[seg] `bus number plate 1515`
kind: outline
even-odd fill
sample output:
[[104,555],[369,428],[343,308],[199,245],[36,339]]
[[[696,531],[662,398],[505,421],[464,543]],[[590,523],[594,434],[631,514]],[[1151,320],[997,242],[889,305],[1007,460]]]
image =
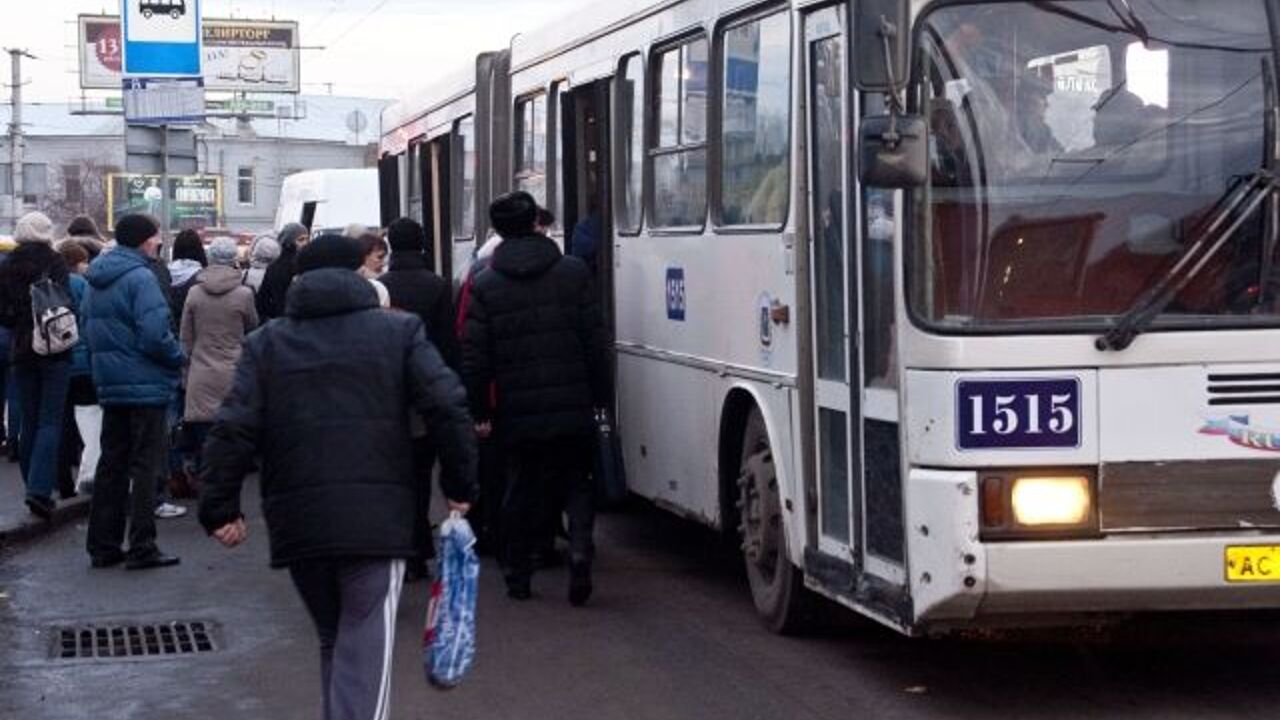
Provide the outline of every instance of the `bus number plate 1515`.
[[1078,379],[1060,379],[960,381],[957,386],[957,445],[959,450],[1002,450],[1073,449],[1081,446],[1080,383]]

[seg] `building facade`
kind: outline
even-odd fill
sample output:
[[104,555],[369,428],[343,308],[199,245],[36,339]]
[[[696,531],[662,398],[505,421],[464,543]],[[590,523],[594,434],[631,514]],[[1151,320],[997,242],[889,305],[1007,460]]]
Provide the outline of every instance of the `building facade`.
[[[367,128],[379,118],[385,101],[324,96],[302,96],[275,101],[258,101],[253,107],[258,116],[247,115],[212,118],[196,130],[197,173],[220,176],[222,191],[219,229],[237,233],[272,232],[283,179],[292,173],[319,169],[372,167],[376,162],[376,129]],[[24,107],[23,197],[14,197],[9,136],[0,136],[0,233],[10,232],[17,217],[34,209],[47,213],[60,228],[80,213],[94,218],[105,229],[108,218],[108,176],[127,172],[124,124],[120,116],[78,113],[75,106],[64,104],[35,104]],[[10,108],[1,107],[0,125],[8,126]],[[276,112],[270,118],[261,116],[267,106]]]

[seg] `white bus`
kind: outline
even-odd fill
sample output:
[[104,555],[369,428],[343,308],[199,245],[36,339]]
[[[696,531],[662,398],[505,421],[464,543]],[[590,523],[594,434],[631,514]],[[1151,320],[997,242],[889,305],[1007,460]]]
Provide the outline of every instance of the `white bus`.
[[[446,201],[488,171],[487,197],[512,188],[528,189],[557,214],[566,233],[593,211],[603,211],[599,271],[616,352],[618,422],[633,492],[740,538],[754,602],[766,625],[781,632],[798,627],[813,591],[907,633],[1091,619],[1141,611],[1264,608],[1280,605],[1280,335],[1275,261],[1280,221],[1273,171],[1277,162],[1276,3],[1262,0],[1083,0],[1075,2],[620,0],[595,4],[472,65],[460,86],[409,101],[384,115],[384,213],[434,217],[439,237],[470,240],[485,226],[481,193]],[[419,156],[444,157],[468,125],[493,146],[429,173]]]
[[316,170],[295,173],[286,177],[282,185],[275,223],[277,231],[289,223],[301,223],[309,229],[313,236],[328,232],[342,233],[348,225],[358,224],[373,228],[382,227],[379,178],[377,170],[359,168]]

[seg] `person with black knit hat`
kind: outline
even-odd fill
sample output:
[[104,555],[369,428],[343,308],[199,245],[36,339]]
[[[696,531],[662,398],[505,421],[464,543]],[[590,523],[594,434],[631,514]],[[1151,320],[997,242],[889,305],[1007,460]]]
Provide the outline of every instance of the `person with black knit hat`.
[[381,310],[374,287],[356,272],[364,257],[356,241],[327,234],[311,242],[297,257],[297,277],[288,291],[285,315],[247,337],[231,390],[221,407],[204,449],[200,522],[217,541],[234,548],[247,538],[240,502],[242,484],[261,456],[261,493],[273,567],[287,568],[315,624],[320,642],[324,714],[329,720],[388,716],[396,610],[407,559],[418,554],[415,501],[431,479],[411,462],[410,410],[420,413],[442,463],[441,485],[451,510],[466,513],[475,497],[475,436],[462,384],[428,341],[422,322],[415,314]]
[[594,411],[607,405],[610,384],[601,307],[589,269],[579,258],[565,257],[554,241],[536,231],[538,205],[527,192],[514,192],[498,198],[490,207],[491,224],[504,239],[495,252],[489,268],[477,274],[463,327],[463,365],[472,411],[482,437],[495,432],[503,446],[508,475],[502,514],[508,595],[517,601],[531,598],[532,555],[560,507],[568,510],[570,549],[570,604],[583,606],[592,594],[594,499],[589,474]]
[[[454,314],[450,284],[431,269],[427,255],[427,236],[422,226],[412,219],[402,218],[390,223],[387,232],[387,242],[391,248],[389,270],[379,277],[389,293],[391,308],[417,315],[426,326],[428,338],[451,368],[458,370],[459,352],[457,339],[454,329]],[[419,499],[419,555],[409,566],[409,579],[425,578],[427,574],[426,563],[434,554],[431,536],[427,529],[431,494],[428,490]],[[414,461],[420,473],[429,476],[435,463],[435,451],[424,431],[417,427],[414,436]]]
[[[93,379],[103,414],[101,439],[102,453],[95,476],[87,545],[93,567],[106,568],[125,562],[127,569],[137,570],[177,565],[179,558],[162,553],[157,547],[154,509],[155,483],[163,472],[168,408],[186,360],[173,330],[169,303],[151,267],[161,243],[158,225],[146,215],[130,214],[122,217],[115,227],[116,248],[93,261],[86,276],[89,286],[82,308],[87,340],[92,358]],[[121,551],[128,520],[128,554]]]

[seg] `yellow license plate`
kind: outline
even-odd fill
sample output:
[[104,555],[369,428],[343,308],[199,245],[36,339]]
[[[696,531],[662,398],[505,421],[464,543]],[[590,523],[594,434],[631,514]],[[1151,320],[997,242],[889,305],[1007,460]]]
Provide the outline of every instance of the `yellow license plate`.
[[1226,580],[1231,583],[1280,583],[1280,546],[1238,546],[1226,548],[1225,562]]

